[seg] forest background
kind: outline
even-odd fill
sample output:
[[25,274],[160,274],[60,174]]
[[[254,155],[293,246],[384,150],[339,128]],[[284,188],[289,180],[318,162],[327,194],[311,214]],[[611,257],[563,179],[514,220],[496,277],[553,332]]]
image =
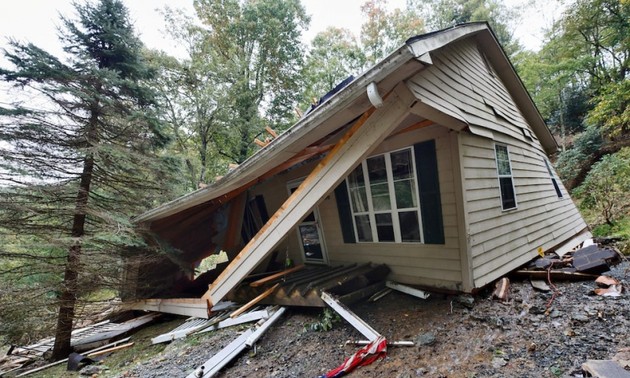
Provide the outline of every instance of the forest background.
[[[390,8],[385,0],[369,0],[362,5],[363,22],[359,35],[341,27],[329,27],[305,44],[301,37],[309,28],[309,18],[300,0],[194,0],[194,17],[174,8],[164,8],[164,28],[186,53],[178,57],[142,46],[124,4],[117,0],[76,2],[74,13],[61,17],[59,36],[63,51],[53,54],[26,41],[11,40],[5,51],[0,76],[9,99],[0,103],[0,343],[26,343],[54,331],[57,339],[53,357],[65,357],[69,349],[69,337],[78,304],[106,299],[119,293],[123,258],[131,258],[137,248],[149,248],[129,219],[152,207],[210,183],[225,173],[231,164],[240,164],[259,148],[253,140],[266,138],[265,126],[281,132],[291,126],[312,103],[348,76],[360,74],[412,36],[470,21],[488,21],[560,145],[560,152],[553,158],[557,172],[578,203],[596,235],[622,238],[620,247],[628,253],[630,234],[630,80],[630,0],[575,0],[566,5],[565,12],[547,29],[540,51],[526,50],[512,32],[523,12],[496,0],[408,0],[403,8]],[[158,244],[156,253],[178,253]]]

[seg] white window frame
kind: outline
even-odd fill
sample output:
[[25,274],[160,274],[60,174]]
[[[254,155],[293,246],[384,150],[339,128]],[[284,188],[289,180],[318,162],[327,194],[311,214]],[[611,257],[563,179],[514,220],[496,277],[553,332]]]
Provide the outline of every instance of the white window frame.
[[[501,205],[502,211],[510,211],[514,210],[518,208],[518,203],[514,183],[513,170],[511,164],[510,154],[509,150],[509,146],[504,144],[495,143],[494,148],[496,169],[497,173],[499,188],[499,192],[501,201]],[[501,189],[501,178],[509,178],[512,187],[512,191],[514,198],[514,206],[509,208],[504,208],[504,202],[503,193]],[[505,148],[507,156],[507,160],[509,169],[509,174],[501,174],[499,168],[499,159],[498,154],[497,147]]]
[[[346,177],[346,184],[350,201],[350,208],[352,216],[353,226],[356,243],[399,243],[423,244],[424,242],[418,178],[417,176],[415,156],[413,147],[407,147],[371,156],[362,161],[359,166],[362,168],[368,207],[367,211],[361,211],[355,212],[350,181]],[[397,207],[395,189],[391,159],[391,154],[405,150],[409,151],[412,165],[411,172],[414,185],[415,185],[416,207],[400,208]],[[375,211],[373,203],[367,164],[368,159],[384,156],[385,161],[390,203],[390,209]],[[416,211],[418,219],[419,237],[420,241],[402,241],[402,234],[400,226],[399,213]],[[394,231],[394,241],[379,241],[376,220],[376,214],[391,214],[393,231]],[[368,215],[372,237],[372,241],[363,241],[359,240],[359,235],[355,216]]]
[[551,165],[547,158],[543,157],[544,162],[548,172],[553,186],[557,196],[559,200],[560,199],[564,198],[564,196],[556,178],[551,167]]

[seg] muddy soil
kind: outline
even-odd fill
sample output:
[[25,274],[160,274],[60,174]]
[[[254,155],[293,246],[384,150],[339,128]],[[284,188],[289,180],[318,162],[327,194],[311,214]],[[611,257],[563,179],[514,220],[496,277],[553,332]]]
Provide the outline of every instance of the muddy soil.
[[[361,367],[352,374],[360,377],[582,377],[581,365],[588,359],[611,359],[621,348],[630,347],[630,294],[626,291],[618,298],[602,297],[592,294],[596,285],[593,281],[571,282],[554,282],[557,292],[537,292],[528,281],[512,281],[509,301],[504,303],[491,299],[491,292],[479,293],[471,304],[463,297],[434,294],[426,301],[395,291],[374,303],[363,303],[352,306],[352,310],[390,341],[409,340],[416,342],[414,347],[388,347],[387,357],[365,367]],[[338,366],[361,347],[344,345],[347,340],[364,338],[344,320],[336,322],[332,330],[325,332],[307,331],[305,325],[318,321],[322,309],[290,309],[258,342],[256,348],[244,352],[220,373],[218,377],[316,377]],[[202,335],[192,343],[188,340],[173,342],[157,356],[136,366],[130,366],[120,377],[172,377],[185,376],[237,336],[239,329],[228,329]],[[626,290],[630,287],[630,266],[626,263],[616,266],[609,274],[621,280]]]

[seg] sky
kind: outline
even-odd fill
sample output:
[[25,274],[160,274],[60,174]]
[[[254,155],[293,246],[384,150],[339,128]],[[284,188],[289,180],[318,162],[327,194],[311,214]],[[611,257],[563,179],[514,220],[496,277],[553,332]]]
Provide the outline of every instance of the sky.
[[[57,28],[60,24],[58,14],[69,16],[74,14],[71,0],[0,0],[0,47],[6,46],[6,38],[12,37],[22,41],[29,41],[53,53],[61,51],[57,39]],[[192,0],[124,0],[142,40],[148,47],[162,49],[177,56],[183,54],[176,44],[165,36],[163,18],[158,11],[167,5],[174,8],[181,8],[192,14]],[[361,17],[360,6],[366,0],[301,0],[311,18],[310,28],[304,35],[304,41],[308,42],[319,32],[330,26],[344,27],[349,29],[356,35],[360,33]],[[528,20],[515,26],[515,34],[528,49],[537,50],[541,47],[543,37],[542,28],[549,26],[555,17],[559,16],[562,6],[560,0],[504,0],[510,6],[534,2],[536,6],[532,6],[524,10],[522,20]],[[390,8],[403,8],[406,0],[388,0]]]

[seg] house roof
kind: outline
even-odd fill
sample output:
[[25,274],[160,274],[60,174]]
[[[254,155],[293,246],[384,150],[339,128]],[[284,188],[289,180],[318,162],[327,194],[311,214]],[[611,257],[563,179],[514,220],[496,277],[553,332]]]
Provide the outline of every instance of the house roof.
[[545,123],[513,67],[487,23],[478,22],[464,24],[410,38],[405,44],[353,80],[301,119],[295,124],[222,178],[204,188],[195,191],[150,210],[134,219],[137,222],[149,222],[164,218],[210,201],[219,199],[232,191],[248,184],[260,177],[271,169],[283,163],[301,152],[311,144],[330,134],[361,114],[371,106],[366,93],[370,83],[376,83],[381,93],[387,93],[399,82],[408,78],[430,63],[426,58],[427,54],[464,38],[475,37],[513,97],[516,104],[525,117],[547,153],[556,152],[557,145]]

